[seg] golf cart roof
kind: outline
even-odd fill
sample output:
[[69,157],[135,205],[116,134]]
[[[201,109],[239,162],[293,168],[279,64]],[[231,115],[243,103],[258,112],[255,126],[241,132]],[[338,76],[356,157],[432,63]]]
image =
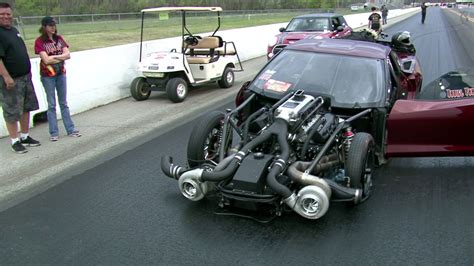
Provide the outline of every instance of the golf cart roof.
[[206,11],[217,12],[222,11],[222,8],[220,7],[161,7],[157,8],[150,8],[141,10],[142,13],[149,12],[160,12],[179,11]]

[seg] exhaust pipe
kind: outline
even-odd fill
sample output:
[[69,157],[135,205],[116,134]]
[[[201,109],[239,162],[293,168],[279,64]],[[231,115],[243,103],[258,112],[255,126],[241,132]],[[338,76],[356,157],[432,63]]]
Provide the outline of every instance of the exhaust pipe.
[[334,197],[337,199],[344,201],[353,201],[355,205],[356,204],[359,204],[362,200],[362,196],[363,194],[361,189],[357,189],[345,187],[339,184],[332,180],[328,179],[324,179],[329,185],[331,188]]
[[[362,201],[362,194],[363,194],[361,189],[357,189],[345,187],[332,180],[328,179],[323,179],[304,172],[309,166],[312,162],[305,162],[297,161],[291,165],[288,169],[288,175],[296,182],[305,185],[314,185],[319,187],[325,191],[329,198],[332,196],[337,200],[348,201],[353,201],[356,205]],[[325,168],[325,164],[330,167],[338,163],[338,160],[333,160],[336,158],[335,155],[329,155],[321,158],[320,163],[316,165],[315,169],[320,169]]]
[[174,165],[173,162],[172,164],[173,160],[170,156],[162,156],[161,161],[161,168],[164,174],[169,177],[175,179],[179,179],[179,178],[186,170],[186,169],[178,165]]

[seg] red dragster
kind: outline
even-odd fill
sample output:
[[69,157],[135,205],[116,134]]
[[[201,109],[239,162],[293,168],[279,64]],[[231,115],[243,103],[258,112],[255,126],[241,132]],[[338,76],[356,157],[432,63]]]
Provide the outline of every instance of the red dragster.
[[309,37],[314,38],[339,38],[351,34],[352,28],[347,25],[347,23],[342,15],[334,13],[320,13],[318,14],[311,14],[294,17],[289,23],[286,28],[280,28],[281,33],[277,35],[272,39],[269,42],[267,50],[267,57],[271,58],[287,45]]
[[[401,32],[393,35],[390,41],[370,39],[365,40],[331,39],[303,40],[287,46],[267,63],[254,79],[244,84],[237,96],[235,109],[223,112],[213,111],[197,123],[189,139],[187,150],[188,168],[173,164],[171,157],[162,157],[162,170],[167,175],[178,180],[182,195],[194,202],[210,195],[217,200],[217,213],[238,215],[266,221],[287,212],[295,212],[308,219],[318,219],[328,211],[330,203],[344,201],[357,204],[367,200],[372,192],[374,165],[383,163],[392,156],[474,155],[473,123],[474,119],[474,70],[449,72],[422,89],[422,74],[408,32]],[[358,39],[365,38],[361,33]]]

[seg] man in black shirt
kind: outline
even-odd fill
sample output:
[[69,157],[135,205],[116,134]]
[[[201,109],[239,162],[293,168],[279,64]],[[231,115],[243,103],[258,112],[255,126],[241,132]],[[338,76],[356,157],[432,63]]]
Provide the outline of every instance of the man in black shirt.
[[421,21],[423,25],[426,17],[426,14],[427,6],[425,2],[423,2],[421,6],[421,14],[422,16]]
[[[7,3],[0,3],[0,75],[2,78],[0,81],[0,88],[3,98],[2,104],[3,114],[8,132],[10,136],[12,145],[12,150],[17,153],[23,153],[27,152],[26,146],[39,146],[41,143],[29,136],[29,128],[30,116],[29,112],[39,108],[33,85],[31,79],[31,68],[30,61],[25,44],[20,35],[17,29],[12,26],[12,7]],[[20,136],[18,136],[18,121],[20,124]]]
[[380,14],[377,13],[375,7],[373,7],[371,8],[372,14],[369,16],[368,21],[369,19],[368,26],[369,28],[377,32],[377,34],[381,32],[381,18]]
[[383,4],[380,10],[382,15],[382,25],[383,25],[387,24],[388,10],[388,8],[384,5]]

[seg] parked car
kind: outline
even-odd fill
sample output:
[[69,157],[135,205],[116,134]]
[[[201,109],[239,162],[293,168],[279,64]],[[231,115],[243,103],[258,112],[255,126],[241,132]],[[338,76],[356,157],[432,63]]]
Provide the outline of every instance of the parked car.
[[299,40],[311,37],[326,38],[339,38],[351,34],[352,28],[348,26],[347,22],[342,15],[334,13],[321,13],[317,14],[311,14],[294,17],[285,28],[279,28],[280,33],[270,40],[268,44],[267,53],[268,60],[280,51],[286,46]]
[[236,97],[236,108],[225,112],[211,112],[196,124],[188,141],[187,156],[189,167],[182,167],[167,156],[162,158],[162,171],[168,176],[179,180],[178,184],[182,194],[194,202],[212,194],[217,201],[218,213],[235,214],[263,221],[267,221],[286,212],[295,212],[308,219],[318,219],[328,211],[330,203],[343,201],[358,204],[368,199],[372,190],[372,175],[376,165],[384,164],[391,156],[425,156],[474,155],[474,139],[470,136],[474,119],[474,70],[448,73],[422,89],[422,73],[408,32],[399,32],[387,40],[375,40],[365,33],[351,35],[353,39],[308,39],[289,45],[268,62],[252,81],[245,83]]
[[350,7],[351,11],[358,11],[363,9],[365,8],[361,5],[358,5],[354,4],[356,5],[351,5]]
[[352,10],[350,11],[355,11],[366,10],[368,6],[368,4],[366,3],[353,3],[348,7]]

